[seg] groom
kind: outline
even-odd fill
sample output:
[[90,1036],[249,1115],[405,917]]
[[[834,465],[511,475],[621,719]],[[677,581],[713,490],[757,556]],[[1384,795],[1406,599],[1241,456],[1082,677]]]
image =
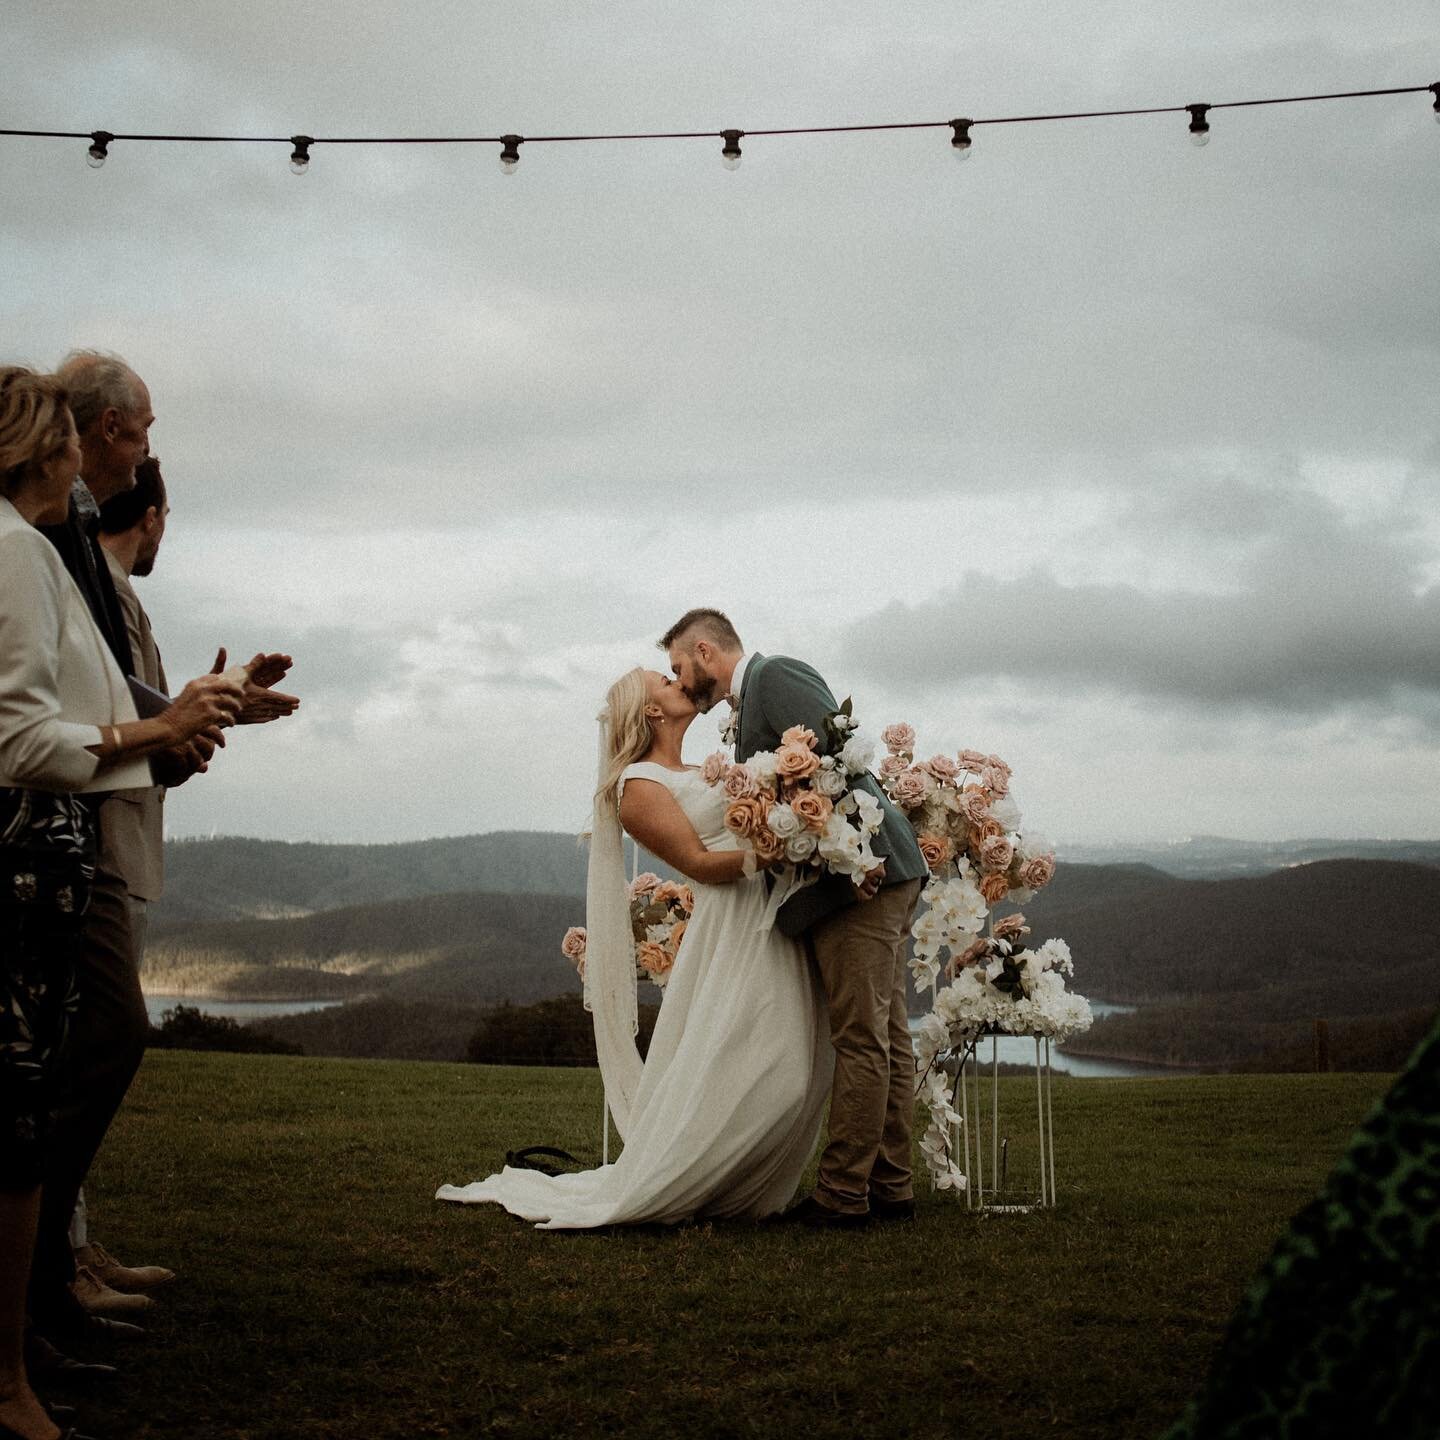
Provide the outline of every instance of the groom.
[[[775,924],[787,936],[803,938],[827,994],[835,1067],[830,1106],[828,1142],[821,1159],[815,1192],[788,1213],[790,1217],[819,1228],[860,1226],[872,1219],[913,1219],[914,1209],[911,1158],[914,1063],[907,1017],[905,963],[909,927],[927,868],[908,823],[868,774],[854,783],[872,792],[884,808],[884,824],[870,842],[881,863],[859,888],[844,876],[825,875],[784,903]],[[732,623],[717,609],[693,609],[680,618],[659,641],[683,690],[702,713],[723,699],[732,706],[737,760],[780,747],[782,731],[799,724],[823,736],[825,719],[839,710],[833,694],[817,671],[797,659],[746,653]]]

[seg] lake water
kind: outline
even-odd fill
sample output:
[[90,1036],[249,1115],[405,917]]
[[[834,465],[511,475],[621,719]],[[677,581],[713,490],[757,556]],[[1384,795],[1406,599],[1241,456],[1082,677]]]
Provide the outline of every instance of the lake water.
[[180,1005],[198,1009],[211,1016],[232,1019],[242,1024],[255,1019],[317,1011],[344,1003],[336,1000],[297,1000],[271,1001],[230,1000],[180,995],[148,994],[144,997],[152,1026],[160,1024],[164,1013]]
[[[1050,1051],[1052,1071],[1081,1078],[1124,1077],[1170,1074],[1164,1067],[1154,1067],[1069,1055],[1052,1043]],[[997,1039],[1000,1063],[1033,1066],[1035,1058],[1035,1042],[1028,1037],[1002,1036]],[[1105,1015],[1132,1012],[1135,1007],[1091,1000],[1091,1010],[1096,1019]],[[984,1037],[979,1044],[979,1057],[984,1065],[991,1064],[992,1040]],[[912,1033],[918,1028],[920,1017],[911,1017],[910,1025]]]

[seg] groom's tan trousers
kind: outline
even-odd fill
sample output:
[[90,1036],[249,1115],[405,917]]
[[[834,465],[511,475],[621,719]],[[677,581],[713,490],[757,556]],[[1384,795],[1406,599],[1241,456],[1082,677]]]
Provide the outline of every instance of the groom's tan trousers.
[[872,901],[854,904],[825,919],[808,932],[808,944],[828,998],[830,1029],[835,1058],[828,1142],[821,1159],[815,1194],[820,1203],[842,1213],[865,1213],[871,1197],[890,1202],[912,1198],[911,1141],[915,1068],[907,1015],[906,942],[922,883],[918,879],[881,888]]

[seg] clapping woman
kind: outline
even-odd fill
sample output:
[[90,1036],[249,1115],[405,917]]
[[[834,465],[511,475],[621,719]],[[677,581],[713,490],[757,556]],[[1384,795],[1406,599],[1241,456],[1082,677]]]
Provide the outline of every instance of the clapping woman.
[[0,1440],[52,1440],[60,1433],[28,1385],[23,1360],[24,1309],[34,1241],[53,1075],[75,1002],[74,961],[94,858],[93,801],[102,792],[150,784],[147,755],[183,743],[211,726],[231,723],[241,704],[237,684],[215,674],[191,682],[167,711],[139,721],[125,680],[57,554],[34,526],[63,520],[81,449],[59,381],[16,366],[0,368]]

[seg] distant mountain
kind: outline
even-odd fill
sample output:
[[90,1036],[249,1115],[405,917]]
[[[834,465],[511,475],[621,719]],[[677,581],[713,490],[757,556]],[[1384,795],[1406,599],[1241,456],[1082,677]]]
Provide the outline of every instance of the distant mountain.
[[[270,841],[231,837],[168,841],[166,897],[154,907],[152,924],[160,931],[195,920],[290,917],[343,906],[461,891],[584,895],[587,850],[573,836],[554,832],[491,832],[486,834],[390,844],[363,845]],[[1440,866],[1440,842],[1303,840],[1280,842],[1245,842],[1212,837],[1197,837],[1163,845],[1061,846],[1059,884],[1078,867],[1142,868],[1188,879],[1264,874],[1299,864],[1338,858],[1399,860]],[[642,867],[668,873],[654,858],[642,854]]]
[[141,976],[147,991],[253,998],[330,997],[384,994],[393,999],[451,1001],[471,1005],[535,1001],[578,986],[573,970],[558,951],[567,927],[584,923],[582,896],[469,893],[424,896],[328,910],[299,917],[194,923],[171,926],[148,944]]
[[1332,859],[1362,859],[1404,861],[1440,867],[1440,841],[1307,839],[1278,841],[1246,841],[1205,835],[1154,843],[1065,844],[1058,851],[1062,863],[1106,864],[1143,863],[1183,878],[1218,878],[1269,873],[1280,869]]
[[[233,837],[176,840],[166,843],[166,893],[154,908],[153,924],[161,930],[198,920],[290,917],[346,906],[461,891],[584,896],[588,851],[574,836],[551,832],[491,832],[487,834],[391,844],[361,845],[272,841]],[[671,873],[642,851],[642,868]],[[626,864],[632,864],[633,847],[626,841]]]

